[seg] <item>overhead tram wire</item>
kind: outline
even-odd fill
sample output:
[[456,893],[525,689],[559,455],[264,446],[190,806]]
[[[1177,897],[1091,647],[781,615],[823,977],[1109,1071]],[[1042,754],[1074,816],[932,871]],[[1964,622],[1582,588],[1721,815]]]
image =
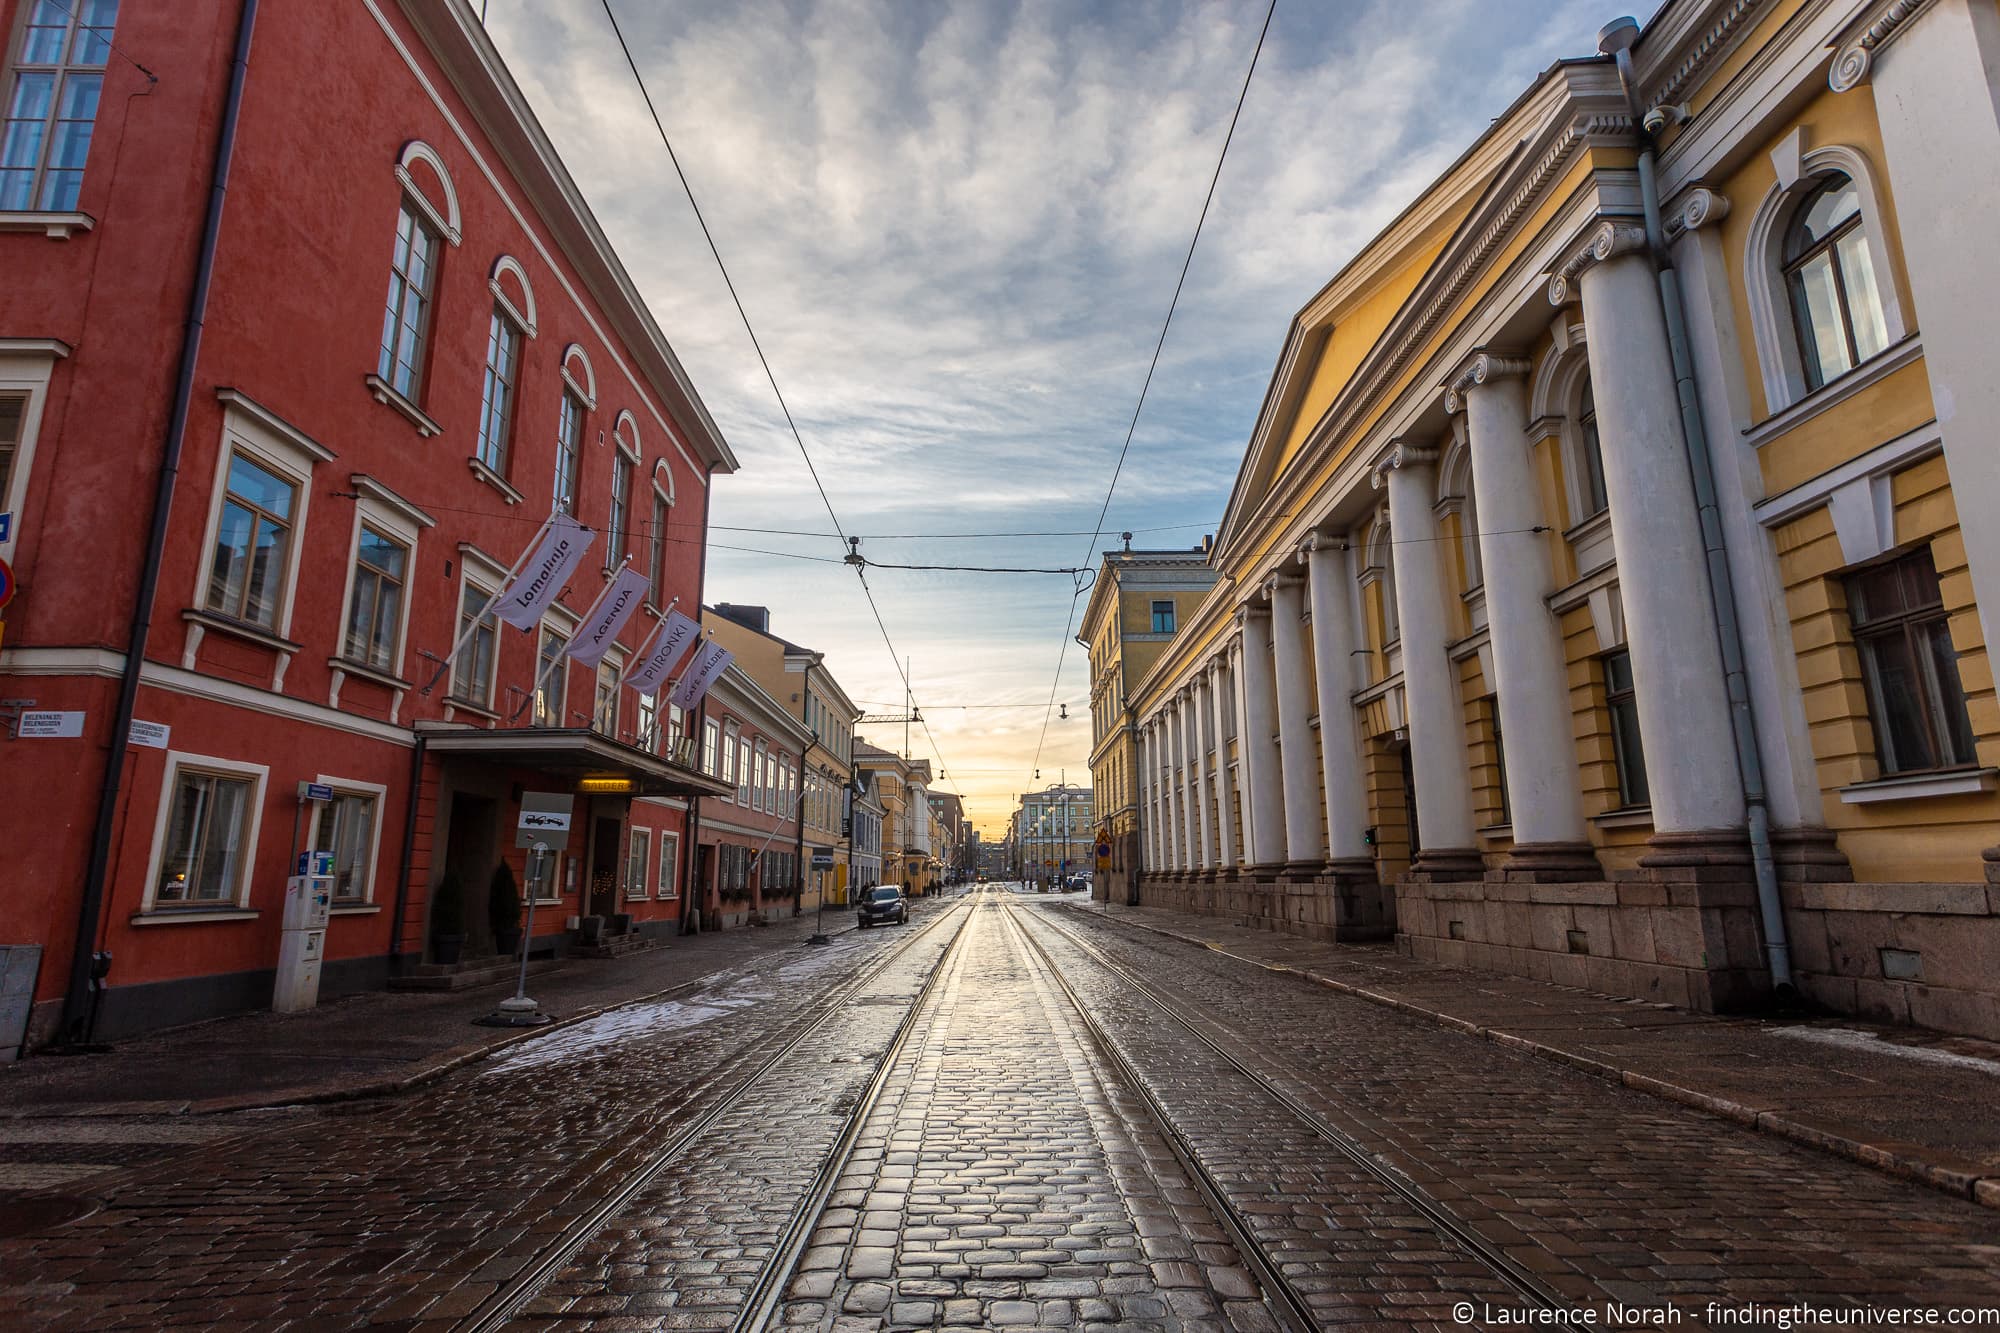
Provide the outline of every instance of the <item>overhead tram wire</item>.
[[[1090,561],[1104,532],[1104,524],[1152,382],[1217,186],[1274,14],[1277,0],[1269,0],[1263,24],[1232,115],[1179,276],[1115,465],[1085,559]],[[1055,701],[1078,604],[1085,589],[1080,587],[1073,595],[1059,647],[1059,653],[1033,767],[1038,770]]]
[[[781,409],[839,539],[846,543],[847,537],[764,352],[697,201],[613,9],[611,0],[600,0],[607,18],[681,185]],[[855,570],[905,689],[913,699],[909,679],[867,583],[865,567]],[[922,726],[938,759],[940,779],[948,768],[926,720]]]

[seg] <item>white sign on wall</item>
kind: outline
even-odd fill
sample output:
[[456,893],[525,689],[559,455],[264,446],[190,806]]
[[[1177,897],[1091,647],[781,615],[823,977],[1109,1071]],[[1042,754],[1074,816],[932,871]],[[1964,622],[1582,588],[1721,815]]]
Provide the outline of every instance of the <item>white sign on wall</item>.
[[73,738],[81,737],[86,713],[82,711],[25,711],[20,714],[18,734],[20,739]]
[[130,725],[130,743],[134,745],[163,749],[169,748],[170,725],[134,719]]

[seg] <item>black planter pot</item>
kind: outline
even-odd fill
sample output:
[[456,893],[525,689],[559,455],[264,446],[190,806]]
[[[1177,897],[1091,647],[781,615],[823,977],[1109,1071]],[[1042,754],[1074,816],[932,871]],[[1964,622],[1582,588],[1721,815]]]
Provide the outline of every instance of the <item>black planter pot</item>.
[[583,944],[592,945],[600,943],[604,937],[606,921],[604,917],[599,915],[587,915],[579,918],[578,937]]
[[622,936],[631,933],[633,926],[633,916],[629,913],[615,913],[611,917],[612,934]]
[[495,930],[494,935],[496,952],[503,957],[514,957],[519,950],[523,931],[517,927],[510,930]]
[[453,965],[459,962],[466,937],[462,934],[454,935],[437,934],[432,936],[431,941],[433,961],[441,965]]

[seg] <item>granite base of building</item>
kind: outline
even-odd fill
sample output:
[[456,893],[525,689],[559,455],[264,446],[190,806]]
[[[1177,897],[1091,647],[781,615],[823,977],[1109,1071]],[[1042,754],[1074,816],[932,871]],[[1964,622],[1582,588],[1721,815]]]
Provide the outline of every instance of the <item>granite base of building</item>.
[[1876,1021],[1914,1025],[2000,1041],[2000,883],[1867,883],[1781,883],[1796,981],[1802,994],[1832,1010]]
[[1140,905],[1215,917],[1244,927],[1282,932],[1325,941],[1352,942],[1389,939],[1395,932],[1395,898],[1376,877],[1371,863],[1363,862],[1353,867],[1341,862],[1318,868],[1309,876],[1281,866],[1210,872],[1209,877],[1145,876],[1140,885]]

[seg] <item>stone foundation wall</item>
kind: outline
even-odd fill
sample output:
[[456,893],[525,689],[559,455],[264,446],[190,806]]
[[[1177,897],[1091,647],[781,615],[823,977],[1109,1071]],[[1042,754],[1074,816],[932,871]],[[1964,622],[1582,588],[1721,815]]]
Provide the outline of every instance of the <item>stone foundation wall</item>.
[[1548,884],[1497,879],[1433,882],[1407,875],[1397,884],[1399,951],[1419,959],[1503,971],[1595,991],[1708,1011],[1740,1010],[1758,1004],[1769,992],[1754,885],[1707,882],[1692,874],[1677,878],[1673,871],[1642,871],[1610,881]]
[[1395,931],[1394,900],[1390,890],[1378,884],[1353,882],[1344,877],[1286,881],[1273,874],[1269,877],[1236,877],[1208,880],[1198,878],[1148,877],[1141,880],[1141,905],[1216,917],[1244,927],[1284,932],[1326,941],[1387,940]]
[[2000,1041],[2000,884],[1894,883],[1782,885],[1796,978],[1803,994],[1832,1010],[1878,1021],[1912,1024]]

